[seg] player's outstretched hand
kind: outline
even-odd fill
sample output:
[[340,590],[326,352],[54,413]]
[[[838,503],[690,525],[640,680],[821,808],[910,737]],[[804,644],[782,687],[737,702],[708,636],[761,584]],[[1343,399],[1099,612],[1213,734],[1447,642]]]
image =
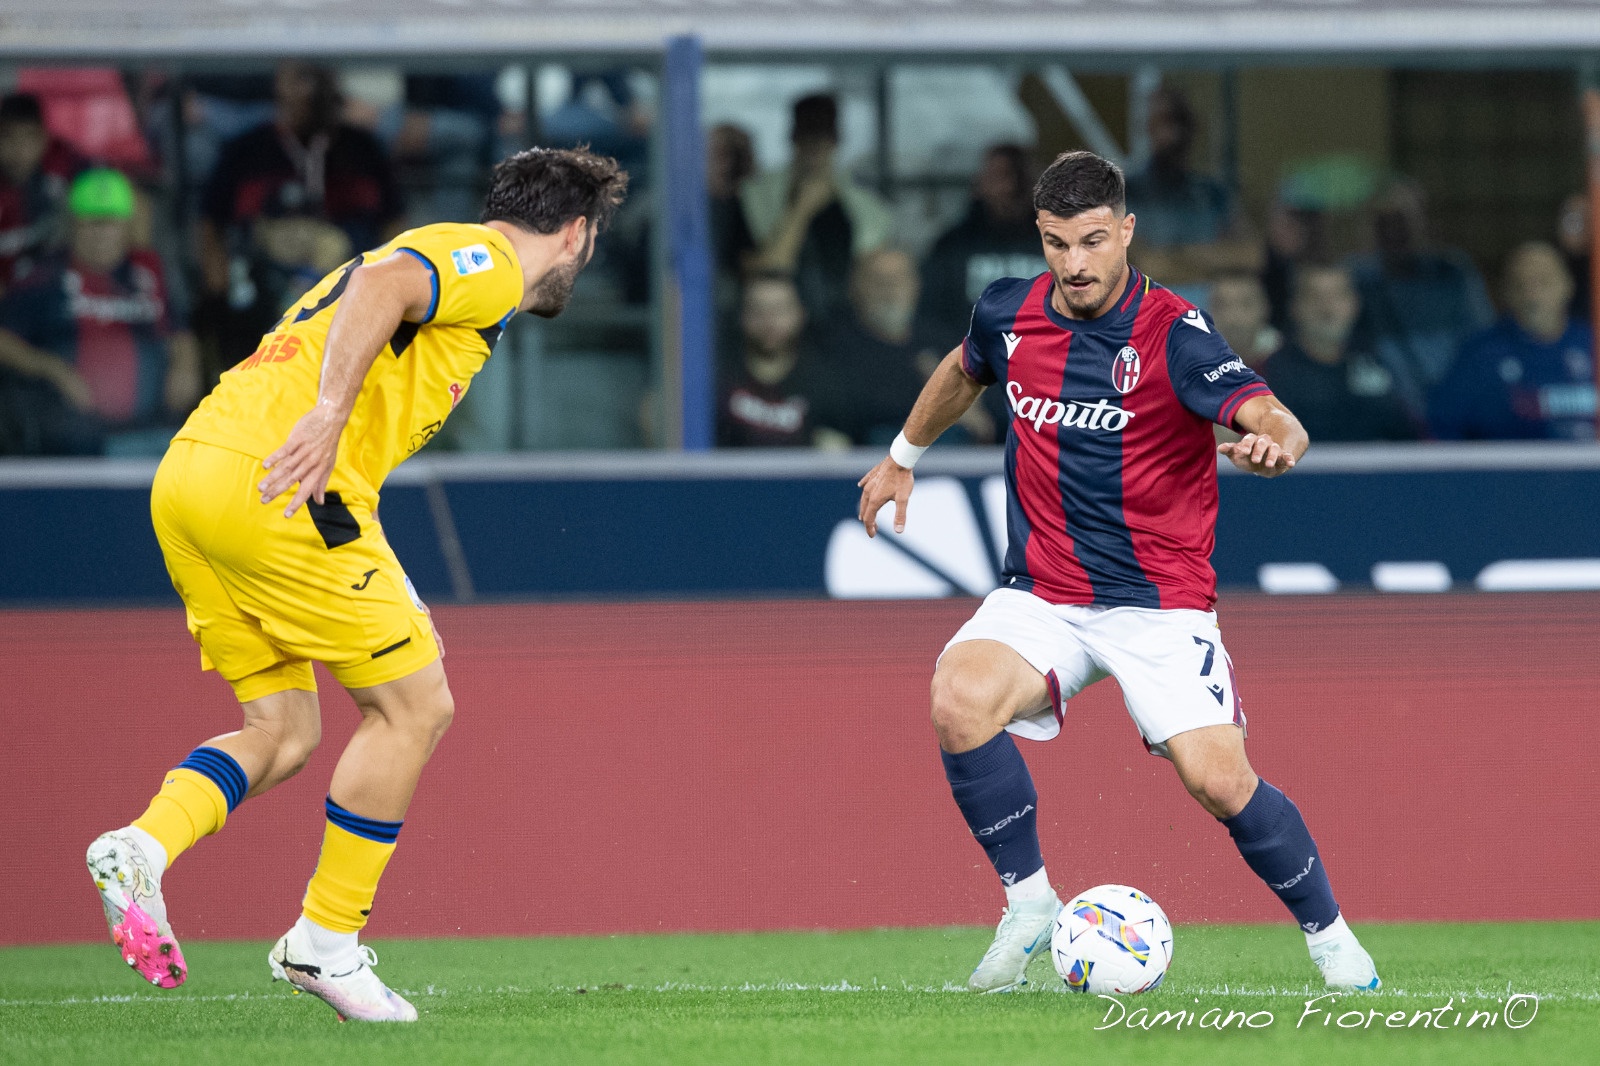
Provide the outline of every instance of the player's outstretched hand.
[[897,464],[892,458],[886,457],[857,483],[863,490],[858,509],[858,517],[863,523],[870,538],[876,535],[878,511],[891,499],[895,504],[895,533],[904,532],[909,498],[914,484],[913,471]]
[[1295,460],[1292,454],[1285,450],[1267,434],[1252,434],[1245,434],[1239,441],[1218,444],[1218,453],[1229,458],[1237,469],[1265,477],[1276,477],[1295,467]]
[[269,503],[295,484],[299,485],[284,512],[290,518],[309,498],[323,504],[326,486],[336,461],[338,441],[346,420],[330,406],[319,404],[295,423],[285,444],[264,459],[263,464],[269,472],[258,485],[263,505]]

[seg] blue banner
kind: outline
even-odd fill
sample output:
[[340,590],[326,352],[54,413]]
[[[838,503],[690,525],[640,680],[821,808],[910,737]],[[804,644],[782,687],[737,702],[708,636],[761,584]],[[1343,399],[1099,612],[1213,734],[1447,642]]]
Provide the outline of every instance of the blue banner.
[[[384,490],[380,514],[385,532],[421,594],[438,600],[738,596],[881,598],[983,594],[997,585],[1004,544],[1004,486],[986,452],[924,465],[911,501],[907,531],[869,540],[855,518],[858,476],[878,457],[873,453],[818,460],[664,456],[484,461],[465,456],[418,464]],[[1466,588],[1600,588],[1600,462],[1497,468],[1347,469],[1353,463],[1308,463],[1292,475],[1271,480],[1224,474],[1214,562],[1221,587],[1309,593],[1355,588],[1418,592]],[[175,602],[149,522],[147,477],[122,471],[102,486],[80,475],[52,485],[43,466],[22,477],[0,475],[1,603]]]

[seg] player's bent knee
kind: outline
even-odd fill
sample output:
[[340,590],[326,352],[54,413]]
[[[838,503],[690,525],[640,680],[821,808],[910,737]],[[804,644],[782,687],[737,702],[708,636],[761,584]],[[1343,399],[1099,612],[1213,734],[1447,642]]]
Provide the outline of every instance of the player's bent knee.
[[305,767],[320,744],[321,734],[320,725],[313,729],[298,731],[279,745],[278,762],[284,777],[292,777]]
[[1230,818],[1242,811],[1249,801],[1257,784],[1257,777],[1251,772],[1230,772],[1210,773],[1185,783],[1189,792],[1208,813],[1219,819]]
[[414,734],[430,753],[432,752],[452,723],[455,709],[454,700],[447,684],[441,683],[427,698],[410,707],[404,717],[404,727]]
[[943,747],[948,751],[966,750],[990,739],[1003,727],[1006,716],[999,706],[991,685],[969,671],[942,668],[935,673],[931,688],[931,715],[933,725]]
[[439,741],[452,723],[454,718],[455,708],[453,697],[446,687],[441,697],[434,706],[430,724],[430,728],[432,739],[435,744]]

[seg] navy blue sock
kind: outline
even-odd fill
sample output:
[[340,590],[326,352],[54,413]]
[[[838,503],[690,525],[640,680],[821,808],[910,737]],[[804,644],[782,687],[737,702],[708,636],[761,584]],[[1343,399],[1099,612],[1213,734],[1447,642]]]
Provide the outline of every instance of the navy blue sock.
[[1037,793],[1026,764],[1009,733],[1003,732],[977,749],[954,755],[941,751],[944,768],[956,802],[973,833],[986,852],[997,873],[1006,884],[1014,884],[1044,867],[1037,831],[1036,816]]
[[1267,883],[1305,931],[1312,934],[1330,925],[1340,913],[1316,845],[1297,806],[1279,790],[1261,779],[1254,794],[1243,810],[1223,822],[1249,867]]

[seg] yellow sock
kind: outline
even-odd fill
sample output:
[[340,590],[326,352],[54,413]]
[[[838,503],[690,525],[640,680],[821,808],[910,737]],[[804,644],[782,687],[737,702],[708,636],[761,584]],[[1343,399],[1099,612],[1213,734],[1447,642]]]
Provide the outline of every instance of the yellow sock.
[[344,933],[358,932],[366,923],[371,910],[378,883],[393,852],[402,823],[377,820],[353,814],[336,804],[330,797],[326,801],[327,819],[323,844],[317,868],[308,886],[303,905],[304,916],[327,930]]
[[168,866],[199,839],[222,829],[229,811],[228,802],[221,788],[202,772],[180,767],[169,772],[160,791],[151,801],[147,810],[131,824],[148,832],[166,849]]

